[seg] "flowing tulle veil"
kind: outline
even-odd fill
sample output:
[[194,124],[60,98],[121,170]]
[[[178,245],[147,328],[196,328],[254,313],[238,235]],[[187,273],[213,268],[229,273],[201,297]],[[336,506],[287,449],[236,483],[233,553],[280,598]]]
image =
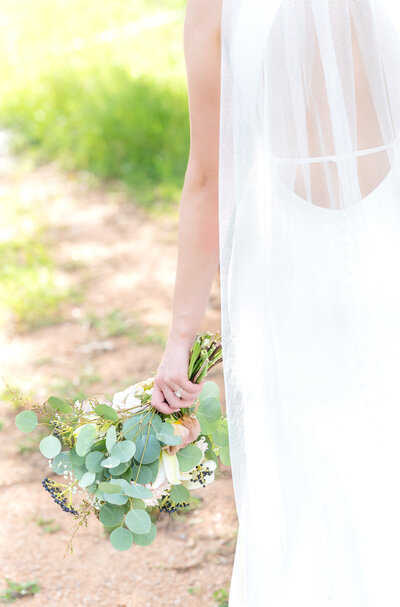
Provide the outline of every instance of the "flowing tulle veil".
[[[324,328],[335,320],[329,306],[329,289],[336,289],[329,281],[329,268],[341,263],[316,248],[313,240],[300,232],[296,219],[299,208],[311,225],[332,223],[343,233],[343,247],[349,246],[356,265],[358,284],[373,294],[372,280],[383,280],[372,268],[385,267],[386,276],[398,274],[398,260],[390,255],[391,238],[384,251],[377,236],[382,218],[392,226],[393,243],[400,234],[400,12],[397,1],[381,0],[224,0],[222,20],[220,159],[220,218],[222,330],[227,407],[234,488],[240,527],[238,542],[247,543],[247,564],[241,572],[243,587],[248,586],[247,605],[260,605],[256,584],[252,603],[253,573],[259,565],[261,543],[269,543],[271,559],[263,562],[265,582],[278,589],[283,580],[285,548],[292,538],[282,519],[284,512],[280,475],[285,455],[283,438],[288,423],[301,425],[308,408],[299,403],[299,419],[287,421],[285,406],[290,390],[286,380],[300,368],[295,359],[290,359],[285,348],[285,330],[281,318],[290,318],[290,327],[301,327],[315,314],[320,332],[305,343],[304,354],[324,339]],[[354,295],[357,314],[350,320],[354,328],[354,352],[358,352],[356,366],[340,350],[340,341],[329,343],[330,352],[321,354],[321,374],[297,376],[294,385],[305,385],[315,376],[313,387],[328,403],[336,387],[318,383],[327,365],[336,365],[338,377],[355,376],[362,380],[370,371],[378,384],[387,379],[384,389],[392,389],[394,368],[381,367],[369,354],[393,347],[385,333],[380,332],[380,300],[371,297],[368,308],[376,313],[376,325],[369,335],[362,332],[363,305],[359,288]],[[287,284],[282,268],[295,268],[299,249],[316,263],[317,284],[327,284],[327,305],[323,320],[319,310],[313,310],[308,284],[294,280]],[[282,254],[276,230],[276,221],[288,237],[287,250]],[[357,265],[360,251],[367,255],[372,273]],[[383,186],[393,194],[383,206],[378,193]],[[318,520],[319,511],[303,514]]]

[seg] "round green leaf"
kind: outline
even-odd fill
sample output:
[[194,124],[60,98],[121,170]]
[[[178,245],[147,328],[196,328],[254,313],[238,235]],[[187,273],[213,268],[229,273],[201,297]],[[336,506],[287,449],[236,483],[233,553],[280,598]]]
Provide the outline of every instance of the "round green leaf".
[[135,453],[136,449],[136,445],[132,441],[126,440],[117,443],[113,448],[111,453],[111,457],[115,456],[122,462],[129,462],[132,458]]
[[74,476],[76,480],[80,481],[83,476],[86,472],[87,471],[85,467],[81,467],[73,465],[72,464],[72,469]]
[[93,472],[96,473],[102,471],[102,462],[104,459],[104,454],[99,451],[93,451],[88,453],[85,460],[85,464],[89,472]]
[[126,515],[125,522],[126,526],[134,533],[141,534],[146,534],[150,532],[151,526],[151,519],[147,511],[142,509],[132,510]]
[[108,405],[104,404],[100,404],[96,406],[94,410],[96,414],[104,419],[112,421],[118,422],[119,418],[117,413],[113,408]]
[[23,411],[16,416],[15,421],[17,428],[21,431],[25,433],[29,433],[33,431],[36,427],[38,423],[38,421],[36,413],[32,411],[27,410]]
[[147,464],[151,463],[158,459],[161,451],[161,446],[158,440],[155,435],[150,434],[149,436],[143,436],[137,441],[136,446],[137,449],[135,455],[135,459],[138,463]]
[[176,455],[178,459],[180,472],[187,472],[191,470],[200,463],[203,455],[202,450],[198,447],[196,445],[190,444],[178,451]]
[[73,407],[64,401],[54,396],[50,396],[47,401],[51,408],[52,408],[60,412],[65,414],[70,412],[73,411]]
[[115,484],[111,482],[101,482],[98,487],[100,491],[101,491],[108,494],[117,494],[121,492],[121,486],[117,484]]
[[78,483],[79,486],[83,488],[88,487],[94,483],[95,479],[95,473],[93,472],[85,472],[82,477]]
[[133,536],[133,540],[137,545],[142,546],[146,546],[150,544],[155,540],[157,532],[157,528],[155,524],[151,522],[151,527],[149,532],[146,534],[138,534],[134,533]]
[[155,415],[151,418],[150,427],[150,431],[154,433],[159,432],[161,431],[163,424],[161,417],[157,414],[153,414]]
[[110,456],[110,457],[104,459],[101,463],[101,465],[102,467],[110,469],[110,468],[114,468],[120,464],[120,459],[114,456]]
[[229,447],[224,447],[220,449],[219,456],[222,463],[223,464],[227,466],[231,466],[230,454]]
[[211,433],[216,430],[220,422],[221,414],[221,407],[220,403],[218,399],[213,397],[208,397],[202,400],[201,400],[198,408],[196,412],[196,415],[201,427],[201,431],[203,434],[207,434]]
[[40,440],[39,448],[41,452],[46,458],[51,459],[60,453],[61,449],[61,444],[59,440],[54,436],[50,435]]
[[119,528],[114,529],[110,535],[110,541],[113,547],[117,550],[121,551],[125,551],[129,549],[132,545],[133,541],[133,535],[129,530],[122,527],[117,527]]
[[181,443],[182,443],[182,437],[174,434],[168,434],[160,432],[157,432],[155,436],[160,441],[164,444],[167,445],[177,445]]
[[143,500],[142,500],[138,498],[132,498],[131,502],[132,508],[136,510],[139,509],[146,509],[146,505]]
[[109,469],[111,475],[114,476],[120,476],[124,474],[129,468],[129,464],[125,462],[124,463],[120,463],[119,465]]
[[135,414],[131,417],[126,420],[123,424],[122,433],[125,439],[130,440],[135,439],[136,435],[139,431],[144,417],[143,412]]
[[79,456],[85,456],[89,452],[91,445],[95,442],[96,432],[94,426],[87,424],[82,427],[78,435],[77,441],[75,446],[76,452]]
[[[104,493],[104,499],[108,502],[112,504],[118,505],[122,505],[126,504],[128,500],[128,496],[122,493],[115,494],[111,493],[111,494]],[[124,489],[129,486],[129,483],[123,479],[114,479],[110,482],[114,485],[118,485],[120,487],[120,491]]]
[[133,464],[131,468],[132,472],[132,479],[136,482],[142,484],[146,484],[152,482],[152,471],[150,467],[145,465],[140,466]]
[[214,442],[217,446],[223,447],[227,447],[229,444],[228,425],[226,417],[225,419],[221,420],[216,430],[212,434],[212,438]]
[[71,462],[74,466],[81,466],[85,464],[85,457],[81,456],[79,456],[76,452],[75,447],[72,447],[68,453],[68,456]]
[[72,464],[69,458],[69,453],[66,451],[59,453],[53,460],[52,465],[52,469],[55,473],[59,475],[63,475],[68,472],[72,470]]
[[106,503],[101,506],[99,513],[99,519],[102,524],[107,527],[114,527],[121,524],[124,517],[124,510],[122,506],[115,505]]
[[137,484],[129,484],[129,486],[124,488],[124,490],[123,490],[125,494],[131,497],[144,499],[153,497],[153,495],[151,491],[147,488]]
[[214,398],[219,399],[220,393],[218,385],[215,382],[211,381],[207,381],[203,386],[203,387],[199,396],[200,401],[210,397]]
[[117,441],[116,430],[115,426],[111,426],[108,430],[106,436],[106,447],[108,452],[110,453]]
[[170,496],[171,500],[175,503],[179,503],[186,502],[188,501],[190,497],[190,493],[189,491],[185,486],[181,485],[173,485],[171,488],[170,492]]

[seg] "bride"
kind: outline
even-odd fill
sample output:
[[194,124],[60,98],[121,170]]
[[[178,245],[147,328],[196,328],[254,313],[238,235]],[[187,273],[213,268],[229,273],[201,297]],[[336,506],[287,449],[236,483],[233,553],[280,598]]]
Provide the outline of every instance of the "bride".
[[191,143],[180,208],[178,262],[168,343],[156,375],[152,404],[165,413],[193,403],[201,388],[186,379],[189,350],[204,315],[215,271],[220,264],[222,344],[232,471],[239,527],[229,598],[229,607],[398,607],[400,603],[400,487],[399,478],[400,446],[400,279],[400,7],[395,0],[188,0],[184,32],[184,47],[187,70]]

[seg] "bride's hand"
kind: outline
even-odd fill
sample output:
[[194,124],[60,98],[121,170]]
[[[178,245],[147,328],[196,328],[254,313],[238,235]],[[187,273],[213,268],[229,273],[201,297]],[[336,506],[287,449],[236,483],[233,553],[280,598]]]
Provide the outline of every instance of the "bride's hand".
[[[167,343],[162,359],[154,379],[154,385],[151,403],[156,409],[165,414],[169,414],[177,411],[183,407],[189,407],[194,404],[198,397],[204,384],[204,380],[198,384],[191,382],[188,378],[188,370],[190,351],[192,344],[175,338],[170,336]],[[174,392],[181,388],[182,398],[179,398]]]

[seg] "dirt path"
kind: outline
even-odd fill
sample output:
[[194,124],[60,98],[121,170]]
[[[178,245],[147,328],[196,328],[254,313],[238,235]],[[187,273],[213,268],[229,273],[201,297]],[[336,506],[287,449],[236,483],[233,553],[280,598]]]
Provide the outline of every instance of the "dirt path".
[[[0,170],[0,185],[3,194],[8,191],[45,215],[54,242],[59,281],[81,293],[81,302],[64,306],[62,323],[23,333],[6,333],[0,340],[0,370],[7,382],[41,396],[46,396],[51,385],[54,393],[80,391],[88,394],[111,393],[151,374],[158,364],[163,350],[162,339],[169,322],[169,310],[176,260],[177,216],[150,219],[115,188],[110,191],[91,186],[87,177],[61,174],[54,166],[45,166],[31,172]],[[23,606],[82,606],[94,603],[100,607],[132,607],[211,606],[219,604],[212,596],[213,592],[229,585],[236,539],[237,523],[230,469],[222,466],[220,476],[213,485],[196,491],[202,502],[199,509],[178,520],[162,518],[156,542],[145,548],[134,547],[127,553],[115,552],[95,522],[80,532],[75,542],[74,555],[63,559],[65,546],[72,530],[72,518],[55,507],[39,482],[48,473],[47,463],[14,427],[15,412],[10,403],[2,402],[1,409],[0,507],[0,574],[20,582],[36,579],[43,589],[36,596],[24,599]],[[202,329],[218,330],[220,324],[217,280],[211,294],[209,309]],[[209,377],[218,383],[223,396],[222,370],[218,369]],[[54,520],[47,527],[42,520]]]

